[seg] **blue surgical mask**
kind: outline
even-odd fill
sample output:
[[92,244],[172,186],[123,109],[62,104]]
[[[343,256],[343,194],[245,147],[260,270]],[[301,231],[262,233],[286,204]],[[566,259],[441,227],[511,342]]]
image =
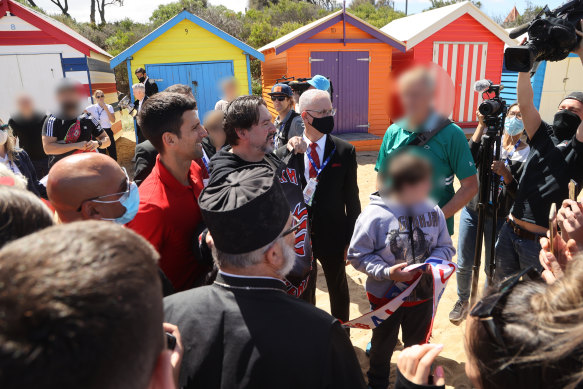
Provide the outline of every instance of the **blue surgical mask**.
[[515,136],[522,133],[524,130],[524,126],[522,120],[521,120],[514,116],[510,118],[506,118],[504,126],[505,130],[506,133],[510,136]]
[[128,223],[133,220],[137,213],[139,208],[140,198],[138,188],[135,182],[131,182],[129,192],[130,193],[126,195],[122,195],[118,201],[124,206],[126,210],[124,214],[120,217],[113,219],[105,218],[101,219],[107,221],[112,221],[118,224],[123,225]]

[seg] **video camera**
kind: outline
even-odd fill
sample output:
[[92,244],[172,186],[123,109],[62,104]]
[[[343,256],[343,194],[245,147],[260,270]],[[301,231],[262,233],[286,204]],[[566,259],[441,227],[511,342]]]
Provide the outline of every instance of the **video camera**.
[[[292,90],[298,97],[302,95],[305,91],[309,89],[310,85],[308,82],[312,78],[299,78],[283,76],[282,78],[276,80],[276,83],[280,83],[288,85]],[[330,94],[332,100],[333,98],[333,86],[331,80],[327,77],[330,82],[330,87],[328,91]]]
[[583,0],[572,0],[551,11],[546,5],[531,22],[520,26],[510,32],[510,36],[513,40],[528,31],[529,40],[524,45],[516,47],[508,47],[504,54],[505,63],[508,70],[520,72],[530,72],[535,62],[544,60],[559,61],[567,57],[572,50],[578,45],[581,39],[575,32],[581,28],[579,23],[583,16]]
[[507,109],[505,100],[500,97],[500,92],[505,86],[493,84],[490,80],[478,80],[474,85],[474,90],[480,93],[485,94],[483,93],[489,94],[494,93],[494,97],[485,100],[479,105],[478,110],[484,117],[484,121],[487,127],[487,131],[493,131],[500,132],[503,127],[503,121],[505,117]]

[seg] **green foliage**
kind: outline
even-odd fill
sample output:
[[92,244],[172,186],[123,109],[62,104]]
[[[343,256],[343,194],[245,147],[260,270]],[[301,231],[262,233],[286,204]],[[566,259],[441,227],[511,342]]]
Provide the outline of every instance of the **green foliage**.
[[390,6],[384,5],[380,6],[372,3],[368,0],[359,1],[355,0],[349,9],[351,13],[378,28],[381,28],[393,20],[405,16],[404,12],[396,11]]
[[[429,10],[439,8],[446,6],[451,5],[465,1],[466,0],[430,0],[431,4],[431,6],[425,10]],[[479,8],[481,8],[482,3],[479,1],[475,0],[471,0],[471,2]]]

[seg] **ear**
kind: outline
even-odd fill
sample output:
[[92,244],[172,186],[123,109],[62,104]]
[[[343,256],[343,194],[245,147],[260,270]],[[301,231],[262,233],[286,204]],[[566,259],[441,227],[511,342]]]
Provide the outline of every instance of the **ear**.
[[280,246],[279,242],[276,242],[266,251],[264,256],[266,263],[270,268],[275,269],[279,269],[283,267],[284,262],[283,255],[283,251]]
[[177,383],[175,383],[173,375],[173,369],[171,363],[171,350],[163,350],[160,354],[157,361],[151,376],[149,384],[147,389],[174,389],[177,387]]
[[93,202],[91,201],[85,201],[82,206],[81,209],[81,213],[83,217],[83,220],[101,220],[101,216],[100,213]]
[[164,149],[169,148],[170,148],[176,145],[177,141],[177,139],[176,135],[170,132],[164,132],[162,136],[162,140],[164,145]]
[[239,139],[247,139],[247,137],[248,131],[245,129],[235,128],[235,131]]

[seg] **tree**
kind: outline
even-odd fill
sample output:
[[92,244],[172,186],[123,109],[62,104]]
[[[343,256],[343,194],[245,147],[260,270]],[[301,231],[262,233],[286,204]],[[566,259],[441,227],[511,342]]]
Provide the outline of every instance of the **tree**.
[[68,0],[49,0],[54,4],[58,6],[61,11],[63,15],[69,18],[71,17],[69,13],[68,12],[69,5],[68,4]]
[[91,0],[90,9],[90,23],[94,25],[96,24],[95,16],[96,6],[96,0]]
[[114,5],[123,6],[123,1],[125,0],[96,0],[97,9],[99,13],[101,21],[102,26],[106,24],[105,15],[105,7],[110,5]]
[[349,9],[351,13],[378,28],[381,28],[391,21],[405,16],[404,12],[396,11],[390,6],[376,4],[375,6],[368,0],[355,0],[351,5]]
[[[452,5],[466,0],[430,0],[431,4],[431,6],[425,10],[430,10],[443,7],[445,6]],[[481,8],[481,2],[477,0],[471,0],[471,2],[479,8]]]
[[506,23],[504,23],[505,15],[503,16],[501,15],[493,17],[494,20],[504,28],[512,28],[529,22],[533,20],[543,8],[543,6],[535,5],[531,1],[527,1],[525,9],[522,14],[517,17],[515,21]]

